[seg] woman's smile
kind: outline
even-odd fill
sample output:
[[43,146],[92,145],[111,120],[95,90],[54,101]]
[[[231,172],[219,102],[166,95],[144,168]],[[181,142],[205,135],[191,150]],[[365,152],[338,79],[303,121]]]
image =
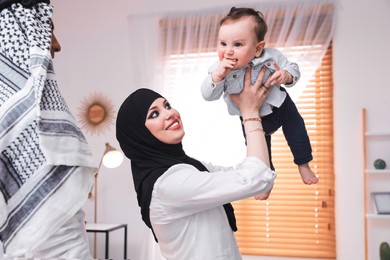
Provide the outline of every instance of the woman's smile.
[[166,130],[175,130],[180,129],[181,126],[178,121],[174,121],[173,123],[166,128]]

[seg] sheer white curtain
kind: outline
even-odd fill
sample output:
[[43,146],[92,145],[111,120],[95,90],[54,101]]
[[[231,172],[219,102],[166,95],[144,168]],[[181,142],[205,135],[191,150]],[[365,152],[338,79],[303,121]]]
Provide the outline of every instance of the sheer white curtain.
[[[220,19],[227,14],[232,6],[222,6],[217,8],[176,13],[151,13],[128,16],[129,26],[130,47],[131,51],[133,83],[138,87],[161,85],[163,64],[169,59],[170,55],[187,54],[196,54],[214,51],[216,47]],[[269,28],[266,38],[267,46],[279,48],[286,52],[296,49],[296,46],[311,46],[315,52],[307,52],[301,53],[295,57],[287,57],[299,63],[311,63],[313,73],[318,66],[331,40],[334,24],[334,0],[316,0],[310,1],[302,0],[287,2],[277,2],[273,1],[250,3],[235,7],[252,7],[264,13]],[[193,67],[199,67],[195,63]]]
[[[132,85],[134,89],[144,87],[152,88],[162,93],[181,114],[183,119],[186,135],[183,144],[187,154],[201,160],[231,167],[243,159],[245,152],[244,140],[239,119],[228,115],[226,106],[222,100],[211,102],[207,102],[202,99],[200,91],[200,86],[207,73],[207,69],[217,58],[216,50],[219,24],[220,19],[226,15],[232,6],[222,6],[217,8],[176,13],[158,13],[129,16],[130,45],[133,65],[131,69],[132,77]],[[251,7],[262,12],[268,25],[268,32],[266,36],[266,46],[280,49],[287,57],[301,66],[301,78],[297,85],[288,90],[294,100],[299,99],[300,94],[317,69],[332,39],[334,23],[334,0],[323,0],[299,1],[285,2],[265,1],[241,4],[235,7]]]

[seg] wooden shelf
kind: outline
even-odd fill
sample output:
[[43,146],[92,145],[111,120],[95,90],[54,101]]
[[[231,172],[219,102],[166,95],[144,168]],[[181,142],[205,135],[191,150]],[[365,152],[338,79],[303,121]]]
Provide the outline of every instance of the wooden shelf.
[[390,132],[365,132],[365,136],[370,137],[390,137]]
[[383,174],[385,175],[390,174],[390,169],[385,169],[381,170],[375,169],[366,169],[365,172],[367,174],[374,174],[379,175]]
[[[372,240],[367,239],[373,236],[373,234],[377,235],[379,231],[387,230],[390,226],[390,214],[379,214],[375,213],[373,202],[369,200],[371,196],[370,194],[376,190],[389,189],[387,183],[390,182],[390,169],[375,169],[371,161],[374,154],[372,153],[382,150],[380,153],[383,154],[383,145],[384,146],[388,147],[390,140],[390,131],[367,131],[367,118],[366,109],[363,108],[362,113],[362,120],[363,164],[363,178],[364,210],[364,251],[365,255],[363,259],[367,260],[372,259],[373,247]],[[381,226],[372,226],[370,225],[375,223]],[[388,154],[388,150],[385,150],[385,154]],[[370,160],[370,165],[368,165],[368,160]],[[368,149],[369,146],[372,149]]]
[[390,214],[379,214],[371,213],[367,213],[366,216],[367,218],[378,219],[386,219],[390,220]]

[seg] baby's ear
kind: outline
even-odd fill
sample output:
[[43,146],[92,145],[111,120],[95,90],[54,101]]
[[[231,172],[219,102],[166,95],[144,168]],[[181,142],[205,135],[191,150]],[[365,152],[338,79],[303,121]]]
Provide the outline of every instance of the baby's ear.
[[256,48],[255,57],[259,57],[261,54],[265,46],[265,41],[261,41],[257,43]]

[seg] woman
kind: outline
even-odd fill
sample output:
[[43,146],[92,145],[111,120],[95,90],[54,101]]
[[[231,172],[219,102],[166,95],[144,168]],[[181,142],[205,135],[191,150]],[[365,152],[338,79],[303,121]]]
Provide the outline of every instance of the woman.
[[[265,72],[263,69],[253,87],[250,82],[250,70],[246,70],[245,87],[241,94],[232,96],[243,115],[247,141],[247,157],[236,168],[230,167],[219,167],[208,164],[204,164],[186,155],[182,148],[181,142],[184,136],[184,131],[180,115],[177,111],[170,106],[169,102],[156,92],[146,89],[140,89],[131,94],[124,102],[119,110],[117,120],[117,138],[123,151],[131,161],[133,178],[143,220],[152,230],[159,245],[163,256],[169,259],[225,259],[241,259],[233,231],[237,230],[232,206],[228,202],[242,199],[269,191],[272,187],[275,175],[264,162],[269,162],[264,134],[258,112],[260,107],[266,96],[268,88],[260,85]],[[271,85],[267,80],[266,84]]]

